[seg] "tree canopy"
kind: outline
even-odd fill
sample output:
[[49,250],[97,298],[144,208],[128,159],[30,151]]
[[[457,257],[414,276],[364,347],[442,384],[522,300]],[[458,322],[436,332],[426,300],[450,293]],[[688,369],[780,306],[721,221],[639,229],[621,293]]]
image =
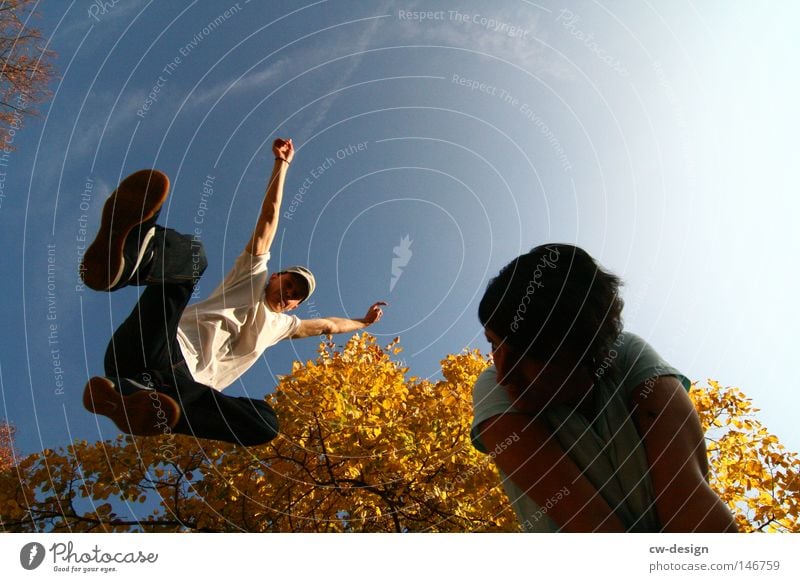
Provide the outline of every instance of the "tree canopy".
[[24,117],[36,114],[35,105],[44,101],[51,95],[47,85],[56,73],[52,63],[54,53],[46,49],[46,43],[39,30],[29,24],[36,15],[34,10],[37,3],[32,0],[4,0],[0,6],[0,145],[7,149],[13,148],[14,135],[22,126]]
[[789,452],[760,422],[754,414],[759,411],[742,391],[734,387],[723,388],[717,381],[710,380],[707,389],[694,386],[690,394],[700,415],[701,423],[705,432],[711,469],[710,484],[733,511],[740,531],[800,532],[800,459],[796,453]]
[[0,423],[0,471],[4,471],[12,466],[16,457],[14,447],[14,435],[15,427],[3,419]]

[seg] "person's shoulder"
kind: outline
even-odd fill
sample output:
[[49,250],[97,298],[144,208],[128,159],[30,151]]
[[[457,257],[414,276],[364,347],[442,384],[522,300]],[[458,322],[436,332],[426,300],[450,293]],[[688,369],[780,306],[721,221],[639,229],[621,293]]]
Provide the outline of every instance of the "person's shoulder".
[[620,347],[617,351],[624,351],[628,352],[632,351],[641,350],[646,347],[651,347],[649,343],[636,333],[625,330],[621,332],[616,342]]
[[256,265],[266,265],[271,257],[271,253],[269,251],[261,255],[254,255],[244,249],[236,259],[236,264],[242,264],[247,266]]
[[480,438],[480,425],[485,421],[493,417],[505,414],[513,411],[512,403],[505,389],[496,382],[496,369],[491,365],[477,377],[473,385],[473,421],[470,433],[473,444],[480,452],[487,452]]
[[639,361],[645,361],[647,362],[661,360],[661,358],[651,344],[641,336],[633,332],[627,331],[622,331],[610,348],[609,353],[617,363],[617,366],[623,368],[629,368]]
[[628,365],[632,365],[638,361],[649,366],[655,363],[664,363],[663,359],[652,345],[646,340],[638,334],[628,331],[623,331],[620,335],[617,341],[619,346],[617,349],[622,361],[625,361]]
[[625,331],[619,336],[617,349],[619,364],[619,370],[624,378],[628,393],[637,385],[649,379],[664,376],[676,376],[687,390],[691,382],[676,368],[666,361],[648,341],[633,332]]
[[493,393],[495,391],[502,388],[496,383],[496,370],[494,366],[490,366],[479,374],[473,385],[473,400],[477,402]]
[[270,346],[280,341],[291,338],[298,330],[302,324],[302,320],[293,314],[275,312],[271,310],[265,301],[259,300],[256,305],[257,312],[255,325],[265,337],[270,337]]
[[473,413],[477,421],[483,420],[494,414],[499,414],[513,411],[513,403],[507,391],[502,385],[498,384],[496,377],[496,370],[494,366],[490,366],[480,374],[478,376],[473,385]]
[[231,281],[245,280],[251,277],[263,275],[267,272],[267,264],[270,258],[270,252],[262,255],[252,255],[245,249],[236,259],[231,269],[228,274],[228,279]]

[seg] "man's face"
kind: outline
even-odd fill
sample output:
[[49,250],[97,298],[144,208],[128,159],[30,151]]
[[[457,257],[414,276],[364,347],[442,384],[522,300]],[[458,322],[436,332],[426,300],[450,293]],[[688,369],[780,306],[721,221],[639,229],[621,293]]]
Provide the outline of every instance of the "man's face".
[[268,284],[265,291],[265,296],[267,304],[272,311],[278,313],[288,312],[296,308],[302,301],[305,297],[305,286],[304,282],[298,280],[298,276],[292,273],[273,273],[270,277]]

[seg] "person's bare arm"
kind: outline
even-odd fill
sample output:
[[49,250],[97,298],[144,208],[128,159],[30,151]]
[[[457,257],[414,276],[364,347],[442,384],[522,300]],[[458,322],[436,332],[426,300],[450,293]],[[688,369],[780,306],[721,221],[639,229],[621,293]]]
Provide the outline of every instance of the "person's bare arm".
[[650,474],[656,495],[655,508],[664,532],[738,532],[733,516],[727,506],[710,487],[706,479],[708,468],[704,436],[699,418],[690,398],[677,378],[669,376],[652,378],[636,388],[631,397],[633,417],[643,441],[650,467]]
[[[494,458],[495,463],[512,481],[538,504],[543,506],[566,486],[570,494],[559,497],[559,501],[550,508],[547,515],[566,532],[625,532],[623,524],[596,489],[581,473],[577,466],[566,454],[556,439],[542,422],[524,414],[507,413],[489,418],[479,425],[480,437],[486,449],[500,451]],[[509,438],[515,435],[520,438]]]
[[342,333],[354,332],[367,327],[378,321],[382,316],[382,311],[381,306],[385,306],[386,302],[377,302],[369,308],[367,313],[363,318],[355,319],[332,317],[302,320],[299,329],[290,337],[293,339],[322,335],[330,335]]
[[272,149],[276,159],[271,174],[255,229],[246,247],[246,251],[252,255],[258,256],[268,253],[277,231],[286,173],[294,155],[294,148],[291,140],[276,139]]

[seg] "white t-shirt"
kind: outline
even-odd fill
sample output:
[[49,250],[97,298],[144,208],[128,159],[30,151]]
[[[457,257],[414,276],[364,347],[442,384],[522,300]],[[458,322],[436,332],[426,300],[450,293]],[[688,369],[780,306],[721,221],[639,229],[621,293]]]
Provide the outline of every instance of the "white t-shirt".
[[222,390],[231,384],[256,362],[265,349],[294,334],[300,325],[300,318],[271,311],[265,301],[265,289],[268,278],[267,263],[270,253],[254,257],[245,250],[237,259],[231,271],[207,299],[187,307],[180,320],[177,337],[184,358],[195,380],[217,390]]

